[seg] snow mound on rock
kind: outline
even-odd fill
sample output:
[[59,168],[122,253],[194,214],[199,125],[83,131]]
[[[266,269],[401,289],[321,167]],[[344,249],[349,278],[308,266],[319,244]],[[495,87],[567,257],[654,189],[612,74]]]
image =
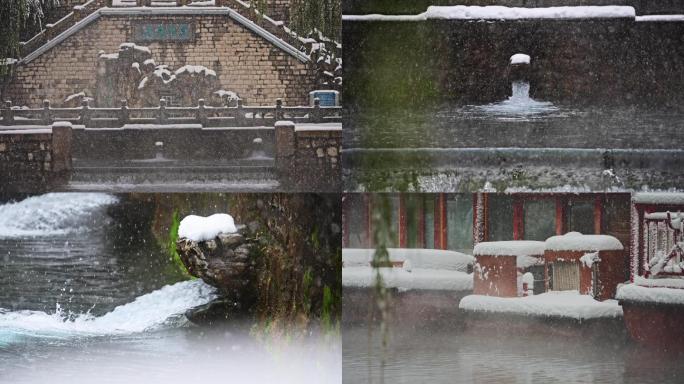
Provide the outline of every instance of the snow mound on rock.
[[178,233],[179,238],[186,238],[195,241],[204,241],[212,239],[222,233],[233,233],[237,232],[233,217],[227,214],[215,214],[207,217],[192,215],[186,216],[180,223]]

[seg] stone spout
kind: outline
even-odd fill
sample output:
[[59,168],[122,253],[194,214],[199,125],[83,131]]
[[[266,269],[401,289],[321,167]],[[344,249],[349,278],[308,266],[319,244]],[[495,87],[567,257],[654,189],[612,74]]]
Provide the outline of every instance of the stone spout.
[[509,72],[509,79],[511,83],[519,81],[525,82],[529,82],[530,78],[530,63],[531,61],[530,56],[522,53],[512,55],[510,59]]

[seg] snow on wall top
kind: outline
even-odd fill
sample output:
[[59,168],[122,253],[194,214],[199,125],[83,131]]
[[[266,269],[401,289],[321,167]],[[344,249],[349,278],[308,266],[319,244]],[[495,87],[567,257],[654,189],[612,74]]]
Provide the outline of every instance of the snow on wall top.
[[[469,265],[474,264],[474,257],[470,255],[448,250],[422,249],[388,248],[390,261],[394,261],[403,262],[410,261],[411,267],[421,269],[439,269],[455,271],[466,271]],[[344,248],[342,254],[344,267],[368,267],[373,258],[374,249],[364,249]]]
[[430,19],[482,20],[513,20],[536,19],[590,19],[627,18],[634,19],[636,15],[635,8],[628,6],[576,6],[533,8],[525,8],[498,6],[470,6],[459,5],[455,6],[429,6],[426,12],[416,15],[382,15],[378,14],[362,15],[343,15],[343,20],[359,20],[418,21]]
[[638,192],[640,193],[635,193],[632,199],[633,203],[646,204],[676,205],[684,205],[684,193],[678,192],[677,193],[671,192]]
[[385,287],[390,288],[396,288],[401,291],[418,290],[470,291],[473,289],[473,275],[458,271],[451,270],[431,269],[383,268],[375,269],[369,266],[342,267],[342,283],[343,287],[351,287],[366,288],[373,287],[375,283],[376,271],[379,271],[382,276]]
[[213,239],[221,233],[233,233],[237,232],[233,217],[227,214],[215,214],[207,217],[192,215],[186,216],[180,223],[178,231],[179,238],[186,238],[195,241],[204,241]]
[[514,54],[510,59],[510,63],[511,65],[522,64],[530,64],[530,56],[526,54],[518,53],[519,54]]
[[615,250],[623,250],[623,245],[614,237],[607,235],[584,235],[578,232],[570,232],[560,236],[553,236],[546,240],[545,245],[546,250],[559,251],[592,251]]
[[621,284],[618,288],[615,299],[640,302],[652,302],[664,304],[677,304],[684,305],[684,289],[659,287],[645,287],[634,284]]
[[478,243],[474,248],[473,254],[477,256],[480,255],[503,256],[543,256],[545,248],[545,243],[541,241],[531,241],[521,240],[519,241],[506,241],[484,242]]
[[638,22],[684,22],[684,15],[678,14],[668,14],[664,15],[650,15],[638,16],[634,19]]
[[600,302],[587,295],[581,295],[576,291],[553,291],[542,294],[525,297],[510,298],[476,295],[470,295],[463,298],[459,304],[459,308],[465,310],[487,312],[516,314],[529,316],[570,318],[580,320],[595,318],[611,318],[622,317],[622,309],[615,300],[608,300]]

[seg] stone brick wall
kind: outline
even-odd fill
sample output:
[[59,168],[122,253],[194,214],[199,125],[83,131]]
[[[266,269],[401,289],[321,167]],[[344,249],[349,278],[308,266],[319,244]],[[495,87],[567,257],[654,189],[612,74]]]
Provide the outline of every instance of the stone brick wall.
[[286,122],[281,122],[276,125],[276,142],[275,146],[276,158],[276,165],[281,182],[285,187],[300,191],[339,192],[341,187],[341,167],[340,156],[342,141],[342,131],[340,125],[317,125],[295,127],[294,123]]
[[54,127],[52,133],[49,129],[29,130],[20,132],[8,131],[0,131],[0,195],[7,195],[17,193],[37,193],[47,191],[55,186],[65,182],[71,167],[71,127]]
[[290,16],[290,0],[269,0],[267,3],[266,15],[272,19],[278,21],[282,21],[288,24]]
[[[596,105],[628,105],[641,104],[665,107],[680,107],[684,99],[684,22],[636,22],[632,20],[518,21],[484,23],[453,20],[429,20],[425,22],[345,22],[343,26],[344,41],[345,83],[342,93],[346,108],[387,107],[394,105],[402,109],[445,102],[465,104],[501,101],[511,94],[508,64],[510,56],[516,53],[525,53],[531,56],[530,89],[531,97],[560,104],[569,103],[577,106]],[[384,92],[368,91],[382,88]]]
[[54,105],[61,105],[66,96],[83,91],[94,96],[98,52],[102,50],[108,53],[118,52],[119,45],[125,42],[134,42],[134,24],[141,22],[187,22],[195,24],[195,36],[192,42],[161,42],[139,43],[150,48],[156,64],[164,64],[175,70],[184,65],[202,65],[216,71],[222,88],[236,92],[243,100],[245,105],[272,105],[276,98],[283,98],[286,105],[299,105],[308,104],[308,92],[313,90],[315,77],[308,66],[226,16],[191,15],[187,16],[139,17],[105,15],[29,63],[17,68],[15,77],[5,97],[14,100],[15,105],[38,105],[44,99],[50,99]]

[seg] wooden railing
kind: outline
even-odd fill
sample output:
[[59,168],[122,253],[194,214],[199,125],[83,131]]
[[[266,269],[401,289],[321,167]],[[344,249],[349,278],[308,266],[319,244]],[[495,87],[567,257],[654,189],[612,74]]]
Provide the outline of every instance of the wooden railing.
[[81,107],[71,108],[53,108],[48,100],[43,101],[43,108],[14,108],[10,101],[5,102],[1,110],[0,125],[9,126],[49,125],[56,121],[65,121],[91,128],[114,128],[132,124],[175,125],[182,124],[198,124],[204,127],[236,127],[273,126],[278,120],[290,120],[296,124],[309,123],[341,123],[341,107],[321,107],[319,99],[314,99],[314,106],[284,106],[281,99],[277,99],[274,106],[243,106],[240,100],[236,106],[215,107],[206,105],[204,100],[200,99],[197,107],[169,107],[165,99],[161,99],[158,107],[129,108],[126,101],[122,101],[120,108],[105,108],[91,107],[88,101],[83,101]]
[[681,222],[684,218],[684,214],[681,213],[671,214],[669,212],[645,213],[644,249],[645,263],[650,266],[651,274],[665,276],[669,275],[680,276],[684,276],[684,270],[681,263],[684,261],[677,244],[682,242],[682,236],[680,228],[672,226],[673,218]]

